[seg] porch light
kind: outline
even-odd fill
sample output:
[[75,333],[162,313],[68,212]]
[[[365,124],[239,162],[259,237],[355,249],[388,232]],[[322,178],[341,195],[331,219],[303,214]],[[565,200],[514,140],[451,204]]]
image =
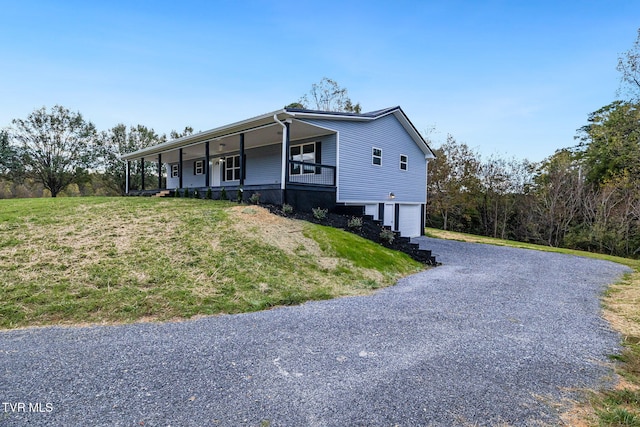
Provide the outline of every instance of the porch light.
[[224,143],[220,143],[218,147],[218,151],[220,152],[223,151],[223,150],[226,145]]
[[389,195],[389,199],[395,199],[395,194],[392,192],[390,192]]

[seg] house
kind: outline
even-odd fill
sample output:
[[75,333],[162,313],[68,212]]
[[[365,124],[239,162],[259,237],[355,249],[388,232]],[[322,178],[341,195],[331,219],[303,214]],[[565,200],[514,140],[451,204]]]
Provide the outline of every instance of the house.
[[211,189],[215,198],[223,190],[233,199],[241,188],[245,201],[254,193],[260,193],[261,202],[281,205],[287,203],[300,210],[309,210],[314,207],[355,209],[382,221],[403,236],[412,237],[423,234],[426,197],[427,163],[436,156],[399,106],[362,114],[287,108],[170,141],[123,155],[122,159],[127,162],[127,194],[141,194],[129,188],[131,161],[156,162],[158,166],[158,187],[162,187],[163,177],[166,173],[166,189],[197,189],[201,192]]

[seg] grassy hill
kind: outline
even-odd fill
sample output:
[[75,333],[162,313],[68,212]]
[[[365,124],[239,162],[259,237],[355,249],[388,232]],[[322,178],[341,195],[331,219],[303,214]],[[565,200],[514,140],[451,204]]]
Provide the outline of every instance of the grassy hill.
[[38,325],[130,322],[189,318],[198,315],[245,312],[342,296],[366,294],[374,289],[392,284],[400,277],[421,270],[423,266],[401,253],[393,251],[349,233],[304,222],[274,216],[263,208],[217,201],[185,199],[131,198],[96,198],[75,198],[0,200],[0,307],[0,329]]

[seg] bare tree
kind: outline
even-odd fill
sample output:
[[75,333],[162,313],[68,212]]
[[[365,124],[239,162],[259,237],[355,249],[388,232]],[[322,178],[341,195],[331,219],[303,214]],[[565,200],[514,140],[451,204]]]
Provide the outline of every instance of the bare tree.
[[640,99],[640,29],[638,29],[638,35],[631,49],[627,51],[618,58],[617,72],[618,70],[621,74],[621,86],[619,90],[619,93],[625,92],[625,88],[633,99]]
[[347,89],[339,86],[337,82],[331,79],[325,77],[318,83],[314,83],[309,93],[302,96],[298,102],[288,105],[293,108],[300,106],[304,108],[311,108],[323,111],[346,112],[361,113],[361,108],[360,103],[353,103],[349,97]]

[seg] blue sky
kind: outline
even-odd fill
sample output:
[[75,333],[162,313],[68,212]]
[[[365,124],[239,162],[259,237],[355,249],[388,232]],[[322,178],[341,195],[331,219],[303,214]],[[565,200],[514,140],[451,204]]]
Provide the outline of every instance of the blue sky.
[[268,112],[297,100],[325,76],[336,80],[365,111],[400,105],[420,131],[427,132],[436,147],[450,134],[487,156],[493,155],[538,161],[552,154],[557,149],[574,145],[575,130],[585,124],[589,113],[615,100],[620,77],[615,69],[618,56],[632,46],[640,26],[640,3],[634,0],[580,1],[268,1],[25,1],[3,1],[0,28],[0,127],[8,126],[13,118],[23,118],[36,108],[58,104],[81,113],[102,131],[121,123],[129,125],[143,124],[163,134],[190,125],[198,132]]

